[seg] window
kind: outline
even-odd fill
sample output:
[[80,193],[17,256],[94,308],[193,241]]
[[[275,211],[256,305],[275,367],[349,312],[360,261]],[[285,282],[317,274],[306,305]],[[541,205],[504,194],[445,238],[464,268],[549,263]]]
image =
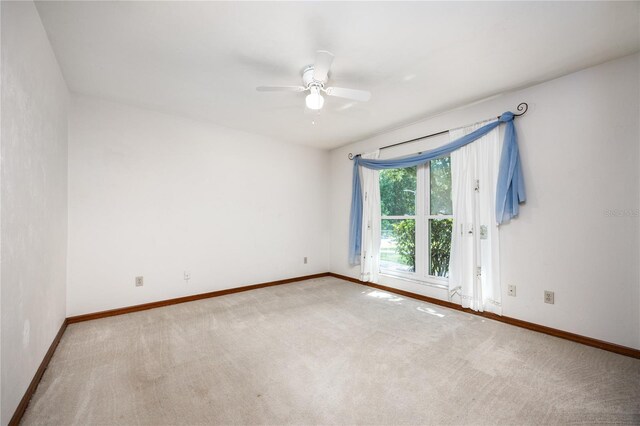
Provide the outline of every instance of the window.
[[382,170],[380,174],[381,214],[381,233],[380,260],[381,270],[396,272],[415,272],[415,233],[416,211],[417,177],[417,167]]
[[450,157],[445,157],[431,161],[426,165],[402,169],[380,170],[381,222],[380,267],[382,273],[440,284],[445,283],[448,276],[448,268],[452,226],[451,174]]

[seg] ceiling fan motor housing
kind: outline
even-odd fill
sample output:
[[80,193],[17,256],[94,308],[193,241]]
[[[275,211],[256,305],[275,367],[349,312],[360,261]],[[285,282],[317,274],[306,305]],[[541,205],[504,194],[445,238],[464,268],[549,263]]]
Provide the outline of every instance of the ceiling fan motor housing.
[[311,85],[316,85],[322,87],[323,87],[326,82],[327,82],[328,78],[323,81],[314,80],[313,76],[314,72],[314,66],[312,65],[308,65],[310,66],[305,67],[302,72],[302,76],[303,82],[305,87],[309,87]]

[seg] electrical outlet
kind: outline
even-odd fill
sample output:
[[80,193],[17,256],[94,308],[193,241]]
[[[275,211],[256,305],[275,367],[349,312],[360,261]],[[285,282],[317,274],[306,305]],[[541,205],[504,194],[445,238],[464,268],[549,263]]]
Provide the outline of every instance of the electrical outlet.
[[306,257],[304,257],[304,262],[303,260],[304,264],[306,264],[308,263],[308,258]]
[[516,286],[514,285],[508,285],[508,295],[514,297],[516,296]]
[[187,281],[191,279],[191,275],[189,271],[184,271],[183,278],[186,282]]
[[135,277],[135,286],[138,287],[143,286],[143,276],[139,276]]
[[550,291],[545,291],[544,294],[544,302],[550,304],[554,304],[554,292]]

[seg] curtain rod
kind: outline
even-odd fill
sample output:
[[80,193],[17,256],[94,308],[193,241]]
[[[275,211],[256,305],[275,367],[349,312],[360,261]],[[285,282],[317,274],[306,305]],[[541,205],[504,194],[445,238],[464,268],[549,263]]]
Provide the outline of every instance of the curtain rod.
[[[423,136],[408,140],[396,143],[378,148],[381,150],[420,140],[440,135],[449,132],[449,130],[442,131]],[[518,105],[516,109],[521,113],[517,113],[519,114],[514,113],[514,117],[518,117],[523,115],[527,112],[528,108],[528,104],[525,102],[523,102]],[[351,161],[356,156],[360,155],[362,154],[356,154],[355,156],[349,152],[348,157]],[[498,115],[497,119],[501,118]]]

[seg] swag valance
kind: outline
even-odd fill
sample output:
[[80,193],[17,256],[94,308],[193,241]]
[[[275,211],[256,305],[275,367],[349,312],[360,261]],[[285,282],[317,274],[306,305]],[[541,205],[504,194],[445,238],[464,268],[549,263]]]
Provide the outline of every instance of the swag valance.
[[478,129],[471,133],[438,148],[415,155],[393,159],[364,159],[359,155],[354,157],[349,242],[349,263],[354,266],[360,263],[362,236],[362,213],[363,203],[359,167],[364,167],[376,170],[413,167],[447,155],[456,150],[480,138],[502,124],[506,126],[497,182],[495,214],[497,223],[501,224],[518,215],[519,204],[525,201],[525,190],[521,167],[517,142],[517,136],[514,124],[514,112],[505,112],[496,120]]

